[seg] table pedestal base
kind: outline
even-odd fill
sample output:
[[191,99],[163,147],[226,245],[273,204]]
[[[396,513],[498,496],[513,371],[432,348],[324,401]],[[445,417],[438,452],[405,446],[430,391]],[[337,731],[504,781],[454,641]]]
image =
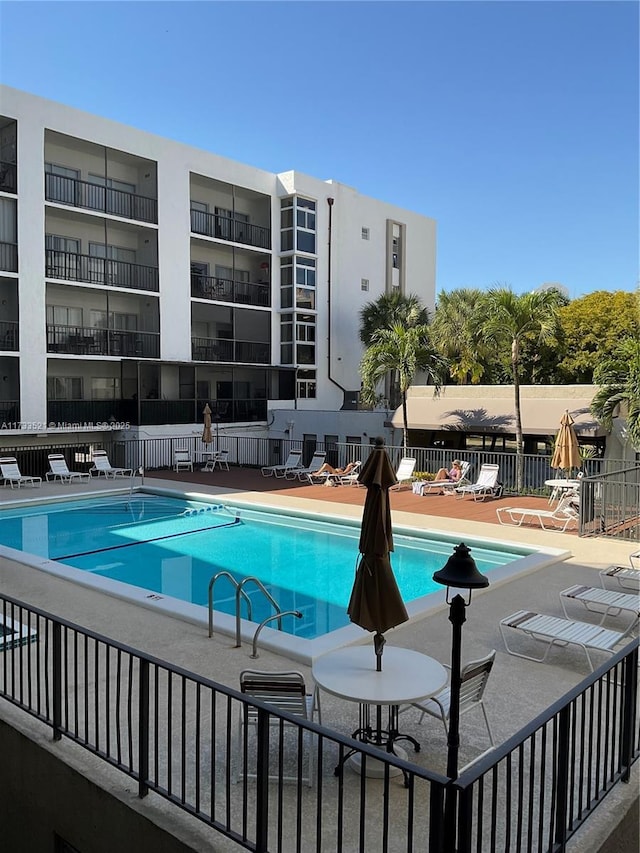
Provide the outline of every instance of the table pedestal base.
[[[394,766],[388,765],[367,755],[366,758],[366,769],[365,774],[367,778],[384,778],[385,772],[385,768],[388,767],[390,777],[395,777],[403,774],[402,769]],[[362,774],[362,767],[364,763],[362,753],[355,753],[349,757],[347,764],[357,773]],[[402,747],[394,746],[393,754],[403,760],[407,760],[408,754]]]

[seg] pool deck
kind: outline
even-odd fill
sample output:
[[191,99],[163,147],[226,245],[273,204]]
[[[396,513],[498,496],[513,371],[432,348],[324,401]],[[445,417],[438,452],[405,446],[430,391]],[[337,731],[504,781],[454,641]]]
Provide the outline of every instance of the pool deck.
[[[553,703],[590,672],[584,654],[578,650],[555,647],[544,664],[507,655],[498,627],[499,620],[522,607],[562,617],[558,592],[575,583],[600,586],[599,570],[615,562],[624,565],[638,544],[600,538],[580,538],[574,533],[544,532],[538,527],[501,527],[496,520],[497,506],[549,507],[545,498],[505,498],[481,502],[431,495],[423,498],[413,494],[410,487],[391,492],[391,505],[395,524],[455,534],[568,550],[569,558],[475,594],[467,613],[463,639],[463,660],[479,657],[496,648],[497,656],[485,702],[497,744],[504,741]],[[292,662],[264,649],[257,662],[251,661],[249,644],[234,649],[232,637],[216,634],[210,640],[203,628],[10,561],[0,557],[0,587],[4,593],[222,683],[236,687],[242,668],[289,669]],[[256,470],[232,468],[229,472],[148,472],[144,478],[146,485],[291,509],[360,519],[366,490],[355,487],[327,488],[261,476]],[[447,663],[450,657],[451,635],[447,606],[386,633],[388,643],[421,651]],[[589,834],[578,833],[567,849],[589,853],[610,833],[612,824],[637,794],[637,766],[631,785],[618,785],[588,824]],[[128,489],[130,481],[97,479],[79,485],[43,484],[42,488],[0,489],[0,507],[7,502]],[[426,747],[416,758],[417,762],[438,772],[446,767],[446,741],[442,726],[432,719],[419,726],[409,713],[402,720]],[[486,734],[480,719],[473,712],[463,717],[461,727],[461,765],[485,748]],[[355,707],[330,696],[323,696],[323,724],[348,734],[354,728]],[[211,849],[211,831],[185,817],[193,850]],[[2,702],[0,712],[21,728],[36,725]],[[215,850],[238,850],[237,846],[222,841]],[[166,811],[166,804],[145,804],[146,808]],[[310,668],[296,664],[309,682]],[[610,627],[620,627],[618,619],[610,619]],[[363,632],[362,643],[370,642],[370,636]]]

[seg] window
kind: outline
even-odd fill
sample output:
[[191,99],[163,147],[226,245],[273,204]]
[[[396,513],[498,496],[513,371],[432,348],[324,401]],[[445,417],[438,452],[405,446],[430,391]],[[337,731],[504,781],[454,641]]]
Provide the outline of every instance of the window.
[[400,268],[400,239],[398,236],[394,236],[392,242],[392,267],[398,269]]
[[88,178],[88,182],[94,185],[123,192],[134,194],[136,191],[136,185],[114,179],[101,176],[89,173]]
[[62,400],[66,401],[83,399],[83,382],[82,377],[59,377],[51,376],[47,378],[47,395],[49,400]]
[[295,261],[296,291],[296,308],[310,310],[315,310],[316,304],[316,296],[315,292],[316,278],[316,263],[315,259],[296,256]]
[[78,170],[56,165],[51,163],[45,163],[46,198],[50,200],[68,204],[75,204],[76,194],[76,182],[80,177],[80,173]]
[[89,254],[92,259],[89,266],[90,276],[92,282],[112,284],[123,286],[131,286],[132,272],[131,265],[136,264],[136,250],[89,242]]
[[137,185],[89,173],[87,182],[92,185],[86,188],[86,197],[82,205],[94,209],[101,210],[131,219],[133,210],[132,197],[136,190]]
[[298,398],[305,399],[314,399],[316,396],[316,370],[299,369],[297,373],[297,386],[296,393]]
[[296,360],[298,364],[308,365],[315,364],[315,337],[316,328],[315,319],[314,315],[299,314],[296,317]]
[[48,305],[46,309],[47,325],[82,327],[83,321],[83,315],[82,308],[75,307]]
[[369,292],[369,280],[365,278],[361,279],[361,291]]
[[293,364],[293,314],[286,314],[281,317],[280,331],[281,349],[280,359],[281,364]]
[[281,199],[281,252],[293,251],[293,220],[294,198]]
[[369,240],[370,238],[370,229],[367,227],[362,227],[361,231],[361,235],[363,240]]
[[91,399],[96,400],[115,400],[120,398],[120,381],[119,377],[91,377]]
[[212,236],[209,213],[209,207],[208,203],[192,200],[191,203],[191,230],[196,233]]

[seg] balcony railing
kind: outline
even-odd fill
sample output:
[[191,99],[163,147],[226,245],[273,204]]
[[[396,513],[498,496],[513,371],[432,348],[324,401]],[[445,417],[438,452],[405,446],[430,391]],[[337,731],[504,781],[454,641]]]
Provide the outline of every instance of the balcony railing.
[[46,277],[148,291],[159,291],[158,269],[154,267],[79,254],[46,249]]
[[1,161],[0,162],[0,191],[12,193],[17,193],[17,164]]
[[160,358],[160,338],[159,333],[78,327],[70,326],[47,325],[47,348],[48,352],[82,355],[86,354],[112,356],[146,358]]
[[45,173],[45,196],[47,201],[106,213],[129,219],[153,223],[157,223],[157,203],[155,199],[71,178]]
[[18,249],[17,244],[14,243],[0,242],[0,270],[12,272],[18,272]]
[[[135,423],[137,418],[137,401],[133,399],[114,399],[110,400],[48,400],[47,405],[47,423],[59,427],[74,424],[90,426],[97,426],[101,424],[118,424]],[[117,464],[112,459],[112,464]]]
[[18,400],[0,400],[0,430],[11,429],[20,429],[20,404]]
[[191,232],[216,238],[266,249],[270,249],[271,239],[271,228],[251,224],[246,221],[217,214],[213,214],[191,209]]
[[222,339],[192,337],[192,359],[198,361],[235,362],[258,364],[268,364],[270,360],[270,343]]
[[266,283],[253,283],[222,278],[191,274],[191,293],[192,297],[208,299],[214,301],[219,301],[268,307],[270,303],[270,285]]
[[0,321],[0,350],[9,351],[18,351],[19,347],[19,324],[15,321]]

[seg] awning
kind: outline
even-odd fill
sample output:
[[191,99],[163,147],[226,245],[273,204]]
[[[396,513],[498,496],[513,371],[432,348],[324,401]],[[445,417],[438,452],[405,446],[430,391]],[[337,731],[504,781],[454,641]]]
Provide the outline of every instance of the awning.
[[[484,386],[485,392],[482,399],[476,393],[464,398],[457,387],[455,396],[448,395],[446,389],[439,396],[434,398],[432,389],[428,389],[428,395],[410,396],[407,401],[408,425],[410,429],[461,431],[465,432],[515,434],[515,421],[513,391],[509,396],[498,396],[498,387]],[[523,434],[555,436],[562,416],[568,410],[574,421],[574,428],[577,436],[590,437],[603,436],[607,433],[589,412],[592,395],[581,399],[565,397],[561,398],[521,397],[521,413]],[[402,407],[394,412],[391,421],[394,427],[399,429],[403,427]]]

